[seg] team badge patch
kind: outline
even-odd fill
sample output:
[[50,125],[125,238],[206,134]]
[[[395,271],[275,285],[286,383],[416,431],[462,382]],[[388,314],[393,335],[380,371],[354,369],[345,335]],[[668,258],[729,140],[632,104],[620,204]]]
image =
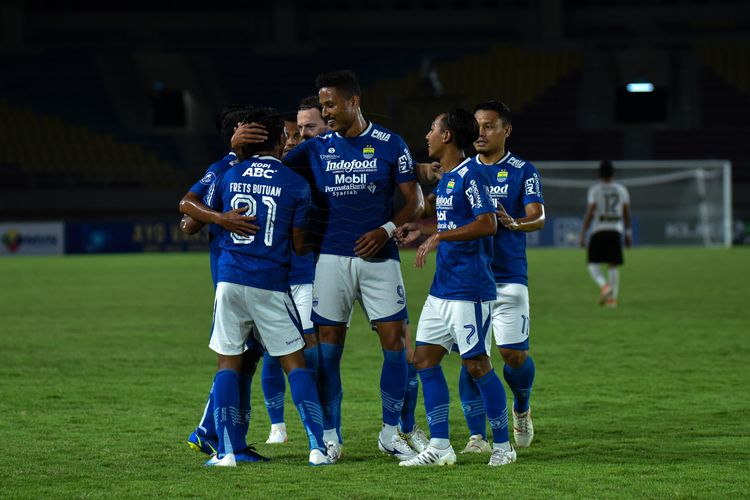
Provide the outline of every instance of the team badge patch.
[[446,193],[449,194],[452,192],[455,186],[455,181],[452,179],[448,181],[446,188]]
[[363,156],[365,159],[369,159],[373,158],[375,153],[375,149],[370,145],[368,145],[363,148],[362,152]]
[[506,181],[508,176],[508,171],[504,169],[497,173],[497,181],[502,183]]
[[211,185],[216,180],[216,176],[214,172],[207,172],[203,178],[201,179],[200,183],[206,185]]

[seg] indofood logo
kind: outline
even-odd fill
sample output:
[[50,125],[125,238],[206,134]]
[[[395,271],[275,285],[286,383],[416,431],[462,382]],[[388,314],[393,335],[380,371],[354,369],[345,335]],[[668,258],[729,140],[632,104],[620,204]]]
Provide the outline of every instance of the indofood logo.
[[377,167],[376,159],[371,159],[362,161],[358,160],[347,161],[343,160],[337,161],[326,161],[326,171],[329,172],[342,172],[341,171],[349,173],[355,170],[371,169],[376,171]]
[[3,244],[7,247],[10,252],[16,252],[20,246],[22,242],[22,238],[20,234],[14,229],[10,229],[3,235],[2,240]]

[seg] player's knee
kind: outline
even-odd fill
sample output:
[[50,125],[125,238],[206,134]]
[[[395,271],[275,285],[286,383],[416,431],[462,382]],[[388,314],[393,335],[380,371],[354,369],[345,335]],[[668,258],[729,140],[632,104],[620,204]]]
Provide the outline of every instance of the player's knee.
[[326,326],[320,325],[319,330],[318,339],[320,343],[333,344],[343,344],[345,339],[346,331],[346,325],[336,326]]
[[309,334],[305,334],[304,337],[305,343],[305,347],[306,349],[314,347],[318,345],[319,344],[318,339],[318,335],[315,333],[311,333]]
[[520,368],[524,363],[528,355],[528,350],[519,350],[500,348],[500,352],[503,359],[504,363],[508,365],[514,369]]
[[492,366],[488,356],[479,356],[479,357],[463,360],[463,364],[466,368],[470,376],[475,380],[483,377],[492,370]]

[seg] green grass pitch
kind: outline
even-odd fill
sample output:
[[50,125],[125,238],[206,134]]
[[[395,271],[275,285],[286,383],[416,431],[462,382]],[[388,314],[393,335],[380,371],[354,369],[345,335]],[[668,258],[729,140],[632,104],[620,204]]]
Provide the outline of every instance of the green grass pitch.
[[[629,251],[622,271],[620,309],[606,310],[596,305],[597,291],[586,271],[582,250],[530,250],[532,352],[538,369],[532,400],[536,437],[531,448],[518,451],[518,463],[498,469],[485,466],[488,456],[459,456],[455,467],[406,469],[377,451],[376,441],[380,423],[379,375],[382,357],[376,336],[368,330],[358,310],[349,333],[343,361],[345,455],[340,465],[315,469],[306,465],[306,440],[293,405],[287,404],[288,446],[263,445],[269,428],[258,376],[253,385],[253,418],[248,439],[273,461],[218,470],[202,467],[205,457],[190,450],[184,441],[199,420],[215,367],[215,357],[207,347],[212,301],[207,256],[163,254],[0,259],[0,497],[110,497],[380,498],[569,497],[743,497],[750,491],[750,252],[746,250],[664,248]],[[433,271],[413,268],[413,252],[403,252],[402,259],[414,331]],[[443,362],[452,393],[451,427],[453,447],[460,451],[467,438],[457,388],[458,358],[452,355]],[[416,421],[426,428],[420,390]]]

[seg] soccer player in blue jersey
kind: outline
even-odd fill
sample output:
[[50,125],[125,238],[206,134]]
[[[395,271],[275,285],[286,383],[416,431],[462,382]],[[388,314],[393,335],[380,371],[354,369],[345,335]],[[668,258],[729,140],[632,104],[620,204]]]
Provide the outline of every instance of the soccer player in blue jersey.
[[[245,435],[239,432],[239,385],[238,376],[250,326],[269,354],[278,358],[288,377],[292,396],[310,440],[310,463],[315,466],[333,463],[323,440],[322,412],[312,371],[306,369],[303,351],[305,345],[300,318],[289,291],[289,276],[292,244],[296,253],[303,253],[305,231],[310,200],[310,190],[308,184],[278,160],[284,142],[283,123],[280,116],[269,109],[256,109],[247,118],[263,125],[268,132],[269,139],[264,143],[243,147],[243,161],[228,170],[222,178],[214,182],[206,198],[208,206],[215,210],[247,206],[249,214],[257,217],[258,233],[249,236],[227,232],[222,237],[222,252],[218,264],[218,283],[216,291],[214,326],[209,346],[217,353],[219,367],[214,383],[214,419],[219,440],[218,453],[206,463],[212,466],[235,466],[237,457],[246,448]],[[200,214],[187,212],[199,220]]]
[[[221,252],[220,241],[225,230],[237,232],[241,234],[253,234],[258,228],[254,223],[255,218],[243,215],[248,209],[244,207],[214,214],[214,222],[209,224],[209,250],[211,277],[215,288],[217,283],[217,265]],[[213,384],[199,424],[188,439],[189,447],[210,455],[216,452],[218,443],[213,417]],[[193,186],[181,201],[181,205],[196,202],[201,203],[210,186],[234,165],[238,162],[236,153],[230,151],[225,157],[209,167],[202,179]],[[262,350],[252,343],[244,355],[243,369],[240,373],[240,412],[242,416],[242,425],[246,434],[249,422],[250,381],[255,371]],[[234,105],[226,108],[217,116],[216,125],[225,144],[229,145],[231,136],[238,122],[242,122],[252,107],[244,105]],[[188,215],[184,215],[181,225],[182,229],[189,234],[197,233],[204,224],[194,219]],[[254,453],[250,446],[245,458],[249,461],[253,457],[263,460],[261,456]]]
[[[313,319],[319,329],[321,360],[321,399],[324,405],[325,439],[331,453],[336,457],[341,455],[341,389],[340,366],[347,326],[355,299],[359,298],[369,318],[377,328],[384,356],[380,382],[383,420],[378,440],[379,449],[400,459],[409,458],[417,454],[398,433],[398,423],[406,390],[407,368],[404,344],[404,321],[407,316],[406,301],[397,248],[391,238],[394,228],[417,217],[423,209],[421,191],[416,183],[411,155],[407,146],[398,135],[365,119],[360,108],[361,92],[356,76],[351,71],[336,71],[318,76],[316,83],[323,116],[332,132],[307,140],[286,155],[284,162],[302,172],[313,186],[317,210],[316,221],[320,239],[320,253],[316,267],[313,297]],[[404,207],[394,215],[393,196],[397,188],[404,199]]]
[[[299,256],[292,253],[292,266],[290,274],[290,284],[293,298],[302,320],[302,325],[306,346],[304,352],[307,368],[317,373],[319,358],[319,349],[311,317],[312,305],[312,287],[315,267],[314,253]],[[265,352],[263,359],[261,378],[264,400],[271,424],[271,428],[266,443],[271,444],[282,444],[288,442],[288,436],[284,419],[285,383],[285,375],[278,359]],[[308,132],[315,123],[308,119],[305,122],[305,128],[298,126],[297,120],[298,112],[284,116],[284,125],[287,137],[283,152],[284,156],[303,140],[301,132]]]
[[[428,211],[436,210],[437,230],[419,247],[416,257],[416,267],[423,267],[428,253],[437,248],[436,269],[432,285],[421,314],[416,334],[417,343],[414,362],[422,382],[425,406],[430,433],[430,446],[412,459],[400,462],[401,466],[451,465],[457,460],[449,438],[449,389],[440,364],[443,357],[457,344],[463,365],[478,386],[492,426],[496,446],[488,465],[504,465],[515,461],[516,455],[508,440],[507,411],[502,383],[492,368],[489,354],[491,343],[489,335],[492,305],[496,295],[491,266],[493,252],[492,240],[497,228],[497,219],[482,166],[472,159],[465,158],[465,149],[470,147],[479,134],[477,122],[468,110],[458,109],[436,116],[427,137],[429,155],[440,162],[443,173],[437,187],[427,200]],[[397,238],[417,228],[418,224],[408,224],[398,229]]]
[[[512,114],[507,105],[497,100],[476,105],[475,114],[481,132],[474,145],[478,155],[474,158],[484,169],[489,178],[492,198],[497,208],[500,225],[493,241],[494,253],[492,268],[497,295],[492,319],[495,342],[504,361],[503,375],[514,396],[513,414],[515,446],[519,448],[529,447],[534,435],[529,403],[535,372],[535,365],[529,353],[530,316],[525,233],[538,230],[544,226],[545,215],[540,176],[536,168],[529,162],[506,150],[506,141],[512,131]],[[459,382],[462,405],[471,436],[463,452],[489,452],[490,447],[486,437],[485,408],[482,404],[481,389],[466,370],[462,370]]]

